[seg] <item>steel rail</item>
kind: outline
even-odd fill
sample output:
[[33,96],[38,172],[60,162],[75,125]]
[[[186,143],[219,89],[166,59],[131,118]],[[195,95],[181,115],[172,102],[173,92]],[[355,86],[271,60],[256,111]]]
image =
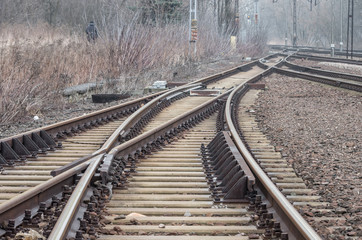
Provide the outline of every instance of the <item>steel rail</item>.
[[[202,78],[186,84],[183,86],[178,87],[174,90],[163,91],[161,95],[152,100],[132,114],[126,121],[122,123],[120,127],[116,129],[114,133],[110,137],[103,145],[100,149],[89,155],[81,158],[71,163],[52,171],[50,175],[55,176],[63,172],[94,157],[98,154],[103,154],[110,150],[112,146],[116,143],[118,136],[122,135],[136,120],[140,118],[140,113],[147,111],[148,107],[155,105],[159,100],[172,94],[183,89],[186,89],[191,87],[195,87],[200,86],[197,84],[208,84],[210,83],[226,77],[240,71],[241,70],[250,67],[254,65],[259,65],[259,60],[254,61],[250,62],[213,75]],[[265,57],[264,59],[269,59],[274,57],[279,54],[272,54]]]
[[65,229],[68,229],[72,221],[65,221],[62,219],[72,219],[76,213],[79,205],[90,183],[93,176],[99,165],[103,159],[104,155],[98,155],[90,160],[90,163],[82,178],[79,181],[75,189],[70,197],[59,218],[55,226],[54,227],[52,232],[48,239],[53,240],[57,239],[61,240],[65,239],[67,233]]
[[0,204],[0,222],[2,223],[7,220],[13,218],[19,217],[19,213],[23,213],[26,209],[30,209],[40,204],[40,202],[46,201],[50,196],[55,195],[62,191],[61,188],[65,185],[69,185],[70,182],[75,182],[74,176],[82,171],[88,167],[88,163],[83,163],[51,179],[36,186],[35,187],[16,196],[10,200]]
[[[92,160],[91,166],[87,170],[80,181],[83,184],[78,184],[74,191],[74,198],[73,193],[70,200],[63,210],[63,211],[52,231],[52,232],[48,238],[56,240],[65,238],[68,233],[67,232],[71,224],[87,187],[94,175],[96,170],[95,166],[99,166],[103,158],[98,158]],[[156,136],[167,131],[170,127],[178,125],[180,121],[199,111],[207,106],[228,95],[233,90],[230,90],[225,93],[217,97],[210,100],[196,108],[173,119],[162,125],[132,139],[114,148],[108,152],[107,157],[113,159],[119,152],[127,150],[131,152],[140,147],[134,146],[141,142],[143,143],[150,142],[149,138],[153,139],[157,138]],[[195,81],[192,83],[206,83],[228,75],[240,70],[240,68],[259,64],[258,60],[252,62],[212,76]],[[122,125],[127,125],[133,120],[130,120],[126,123],[125,121]],[[270,58],[276,54],[265,57]],[[119,134],[123,131],[119,129]],[[131,117],[136,114],[135,112]],[[198,85],[194,85],[193,87]]]
[[[273,72],[289,76],[296,77],[325,84],[330,85],[336,87],[343,88],[359,92],[362,92],[362,76],[358,76],[336,72],[313,69],[293,64],[286,60],[295,56],[293,52],[292,54],[280,54],[281,56],[285,56],[285,58],[274,66],[273,67]],[[308,72],[320,75],[319,76],[311,74],[298,71],[299,70],[305,70],[306,68]],[[293,69],[293,70],[282,69],[281,67],[285,65]],[[259,65],[264,65],[264,69],[265,68],[269,67],[260,61]],[[338,78],[332,78],[336,76]],[[348,78],[346,79],[340,79],[342,78]]]
[[106,153],[117,143],[118,137],[128,130],[131,127],[141,118],[143,114],[150,110],[153,107],[161,100],[173,94],[193,88],[200,86],[198,83],[189,85],[178,87],[172,90],[170,90],[155,98],[143,106],[126,119],[112,134],[106,141],[102,146],[102,147],[91,154],[83,158],[81,158],[68,164],[57,169],[52,171],[50,174],[54,176],[61,173],[90,159],[100,154]]
[[[6,220],[13,218],[17,218],[23,214],[25,210],[38,206],[40,202],[46,200],[46,198],[62,191],[61,186],[62,178],[68,174],[70,176],[74,176],[73,172],[77,172],[80,168],[82,172],[89,164],[90,160],[96,156],[95,154],[91,154],[76,161],[78,163],[68,167],[60,169],[60,171],[56,173],[54,178],[31,189],[19,195],[19,197],[14,198],[0,205],[0,219]],[[79,121],[85,121],[89,116],[94,117],[102,113],[112,111],[116,111],[118,108],[139,102],[144,101],[167,92],[169,89],[161,92],[128,102],[89,114],[54,124],[37,129],[6,139],[7,140],[17,137],[21,137],[25,134],[30,134],[41,130],[45,130],[47,131],[52,129],[61,127],[64,125],[77,125]],[[195,81],[188,84],[187,85],[212,82],[248,67],[257,64],[257,61],[253,61],[233,68]],[[55,186],[60,184],[60,188],[56,188],[52,189],[52,186]]]
[[103,149],[108,150],[113,146],[118,136],[122,135],[125,131],[134,125],[136,121],[140,118],[140,116],[156,105],[160,100],[165,98],[175,93],[183,91],[190,90],[191,88],[195,88],[201,86],[198,84],[192,84],[188,85],[188,84],[185,86],[179,87],[166,93],[165,93],[149,102],[138,110],[138,111],[134,113],[123,122],[119,128],[118,127],[106,142],[105,142],[99,151],[102,151]]
[[[55,240],[62,240],[67,236],[69,228],[77,211],[80,202],[81,202],[84,193],[94,175],[97,168],[100,164],[103,157],[98,158],[93,160],[90,166],[84,174],[74,190],[72,195],[70,199],[64,208],[53,229],[48,239]],[[149,138],[153,139],[171,128],[180,124],[180,122],[196,114],[201,110],[212,104],[216,103],[217,100],[226,96],[232,91],[230,90],[225,93],[206,102],[198,107],[183,114],[171,120],[160,126],[138,136],[133,139],[122,144],[114,148],[110,151],[109,155],[114,156],[119,153],[138,144],[150,141]],[[136,148],[140,148],[137,145]],[[132,151],[133,149],[129,150]]]
[[322,83],[337,87],[343,88],[356,91],[358,92],[362,92],[362,82],[358,82],[350,80],[349,81],[347,80],[337,79],[329,77],[313,75],[313,74],[304,73],[296,71],[283,69],[276,67],[275,66],[274,71],[277,73],[289,76],[296,77]]
[[334,62],[338,63],[342,63],[358,65],[362,65],[362,61],[358,60],[345,59],[339,58],[335,58],[318,56],[296,53],[298,54],[291,56],[294,58],[302,58],[307,60],[318,61]]
[[[71,182],[75,175],[81,171],[85,170],[91,161],[90,159],[98,159],[96,154],[91,154],[80,159],[80,162],[71,168],[64,169],[61,174],[46,182],[39,185],[35,188],[28,190],[17,197],[10,200],[0,206],[0,218],[5,220],[19,217],[27,209],[36,207],[40,202],[45,200],[48,197],[61,192],[62,180],[66,176],[68,176],[67,181]],[[40,130],[45,130],[47,131],[58,128],[64,128],[64,125],[71,126],[75,126],[79,124],[79,121],[87,121],[88,116],[89,117],[99,118],[97,115],[111,111],[117,111],[120,107],[145,101],[168,92],[169,90],[148,96],[102,110],[97,111],[86,115],[61,122],[30,131],[24,134],[32,133]],[[209,83],[228,76],[258,63],[256,60],[233,68],[232,69],[203,78],[190,83],[184,88],[190,88],[190,85],[198,83]],[[60,188],[51,188],[57,184]],[[24,135],[18,135],[13,137],[21,137]],[[12,213],[10,214],[4,214],[6,213]],[[115,136],[119,134],[114,134]],[[103,152],[99,154],[103,154]]]
[[91,119],[95,119],[100,118],[102,114],[106,114],[134,105],[138,104],[153,98],[165,92],[165,91],[157,93],[130,101],[114,106],[104,109],[100,110],[67,120],[56,123],[32,130],[6,138],[0,139],[0,142],[11,142],[12,139],[17,138],[21,138],[25,135],[28,135],[42,131],[46,131],[51,134],[67,128],[71,128]]
[[304,72],[312,73],[320,75],[329,77],[333,77],[351,80],[353,81],[362,82],[362,76],[360,75],[354,75],[346,73],[330,71],[326,70],[317,69],[309,67],[301,66],[288,61],[288,59],[290,56],[286,58],[284,62],[284,65],[294,70],[296,70]]
[[[54,135],[62,131],[69,130],[80,125],[93,120],[98,120],[107,115],[111,113],[116,112],[123,108],[127,108],[131,106],[137,106],[138,104],[145,103],[154,98],[165,93],[170,90],[166,90],[161,92],[152,94],[141,98],[130,101],[114,106],[104,109],[93,112],[88,114],[63,121],[32,130],[19,134],[13,136],[0,139],[0,142],[7,142],[12,147],[12,139],[18,139],[21,143],[23,136],[29,136],[34,133],[38,133],[41,131],[45,131],[51,135]],[[215,81],[228,75],[240,70],[245,67],[255,64],[258,61],[252,61],[219,73],[202,78],[186,84],[184,85],[201,84],[206,84],[209,82]]]
[[[226,108],[225,112],[226,122],[237,147],[241,153],[251,169],[256,176],[258,180],[268,192],[272,198],[272,202],[276,204],[285,214],[291,222],[290,229],[294,229],[298,231],[293,233],[300,236],[304,239],[309,239],[318,240],[322,238],[318,235],[315,231],[303,218],[294,207],[279,190],[265,173],[256,161],[248,150],[239,136],[231,116],[232,108],[235,104],[234,99],[236,93],[242,90],[246,91],[246,85],[244,84],[234,89],[227,99]],[[268,72],[273,70],[270,68],[262,74],[268,74]]]
[[[306,46],[298,46],[298,48],[293,48],[292,46],[278,45],[268,45],[271,49],[282,50],[297,50],[301,52],[307,52],[325,54],[330,54],[331,52],[331,48],[325,48]],[[345,56],[346,54],[346,50],[343,50],[341,53],[340,51],[336,49],[335,51],[335,55]],[[357,57],[362,57],[362,50],[353,50],[354,54],[357,53]]]

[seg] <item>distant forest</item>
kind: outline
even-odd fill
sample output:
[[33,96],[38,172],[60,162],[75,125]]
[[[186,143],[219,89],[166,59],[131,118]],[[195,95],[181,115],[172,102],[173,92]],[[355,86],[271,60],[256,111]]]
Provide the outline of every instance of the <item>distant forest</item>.
[[[124,25],[133,22],[161,27],[171,24],[187,25],[189,13],[189,0],[25,0],[0,0],[0,24],[26,24],[29,28],[39,23],[46,23],[53,27],[66,26],[72,31],[82,31],[89,20],[94,20],[104,34],[110,35],[119,34],[120,28]],[[200,24],[207,23],[214,23],[219,34],[228,35],[235,30],[235,18],[238,14],[240,25],[237,32],[246,42],[254,29],[265,30],[269,39],[283,44],[286,36],[290,43],[292,36],[292,7],[293,0],[198,0],[198,17]],[[297,29],[298,43],[304,45],[311,45],[329,47],[331,43],[339,44],[342,39],[346,43],[347,29],[347,0],[319,0],[310,2],[310,0],[297,0]],[[361,48],[362,26],[362,1],[354,0],[354,25],[355,45]]]

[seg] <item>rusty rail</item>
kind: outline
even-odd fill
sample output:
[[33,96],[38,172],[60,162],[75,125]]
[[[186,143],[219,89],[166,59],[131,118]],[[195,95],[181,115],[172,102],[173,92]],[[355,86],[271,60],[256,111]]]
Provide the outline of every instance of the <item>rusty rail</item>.
[[[215,110],[218,106],[217,100],[227,96],[224,94],[213,100],[204,104],[192,112],[186,113],[178,118],[173,120],[169,128],[159,129],[163,126],[149,132],[147,136],[148,140],[141,141],[139,136],[126,143],[121,145],[116,152],[112,152],[113,155],[103,155],[103,150],[99,151],[95,154],[83,157],[74,165],[60,171],[57,176],[34,189],[25,192],[15,199],[16,201],[12,199],[7,202],[0,207],[0,219],[21,218],[25,209],[33,208],[37,206],[41,200],[58,193],[62,192],[61,188],[52,187],[56,185],[61,186],[65,180],[74,183],[76,174],[80,173],[88,167],[90,163],[94,166],[101,162],[105,158],[102,167],[103,170],[107,169],[103,174],[98,174],[94,177],[105,181],[112,180],[104,177],[108,173],[107,165],[107,161],[111,162],[108,166],[113,167],[112,163],[117,157],[120,150],[123,153],[128,151],[129,156],[137,157],[141,153],[147,150],[149,146],[161,144],[165,139],[169,139],[183,129],[186,129]],[[158,93],[144,98],[126,103],[77,118],[48,126],[24,134],[33,134],[40,135],[39,131],[50,132],[49,136],[52,137],[61,132],[71,132],[80,127],[84,127],[88,124],[97,124],[97,121],[107,121],[115,115],[121,106],[129,106],[132,104],[143,104],[162,93]],[[184,89],[193,88],[192,84],[209,83],[228,76],[237,72],[245,70],[258,63],[258,61],[255,61],[236,67],[230,70],[201,79],[187,85]],[[142,144],[146,144],[142,148],[134,149],[130,144],[138,139]],[[23,138],[23,134],[10,138],[4,140],[7,141],[13,141],[14,138]],[[123,132],[118,130],[112,138],[117,139]],[[110,148],[116,141],[110,140],[106,145]],[[98,114],[105,114],[110,113],[109,117],[104,117]],[[135,106],[132,111],[139,109],[139,105]],[[88,117],[94,118],[89,122]],[[126,146],[128,149],[121,149]],[[121,109],[121,114],[125,113]],[[207,110],[203,111],[206,106]],[[160,136],[161,132],[164,135]],[[186,119],[191,117],[188,121]],[[127,123],[132,125],[130,122]]]
[[302,59],[300,58],[313,61],[324,61],[329,62],[344,63],[349,64],[362,65],[362,61],[358,60],[345,59],[341,58],[324,57],[320,56],[316,56],[305,54],[298,53],[295,55],[293,55],[293,58],[297,58]]
[[[128,115],[134,112],[143,105],[150,101],[150,100],[167,92],[167,90],[115,106],[79,117],[64,121],[20,134],[11,137],[0,139],[0,165],[12,165],[15,160],[24,160],[28,157],[36,157],[38,153],[44,153],[55,150],[56,147],[61,147],[61,143],[55,143],[59,140],[67,136],[94,126],[96,126],[114,119]],[[248,68],[258,63],[257,61],[253,61],[216,74],[202,78],[193,82],[186,84],[188,86],[195,84],[208,84]],[[86,156],[80,159],[79,162],[83,162],[90,159],[93,155]]]
[[52,151],[61,146],[62,145],[56,143],[57,139],[61,139],[76,132],[98,125],[129,114],[136,111],[141,105],[146,103],[151,99],[162,93],[158,93],[152,95],[101,110],[82,116],[33,130],[7,138],[0,139],[0,164],[11,165],[13,161],[21,159],[24,160],[29,156],[36,157],[38,153],[44,153],[48,151]]
[[80,182],[85,184],[78,184],[71,197],[72,201],[69,201],[58,220],[49,238],[54,240],[63,239],[67,236],[69,228],[72,224],[73,218],[76,214],[78,205],[82,199],[88,184],[94,176],[98,166],[103,185],[117,180],[113,178],[113,171],[117,171],[117,163],[122,159],[132,159],[136,158],[141,154],[150,150],[146,148],[155,147],[170,139],[184,129],[190,128],[189,127],[217,110],[218,100],[231,92],[229,90],[228,92],[203,104],[196,108],[175,118],[160,126],[114,148],[105,157],[103,163],[101,163],[102,157],[92,160],[91,167],[87,169]]
[[185,91],[188,89],[193,89],[198,87],[201,85],[195,84],[191,85],[188,85],[176,88],[170,91],[166,92],[159,96],[155,98],[143,106],[124,121],[112,134],[102,146],[100,149],[89,155],[85,157],[79,159],[71,163],[52,171],[50,175],[55,176],[94,157],[100,154],[103,154],[107,152],[116,144],[120,142],[122,136],[125,136],[130,130],[133,127],[150,111],[159,103],[163,100],[175,94],[176,93]]
[[[281,61],[273,67],[273,72],[284,75],[295,77],[325,84],[330,85],[336,87],[343,88],[359,92],[362,92],[362,76],[352,75],[343,73],[327,71],[304,67],[293,64],[286,60],[295,56],[294,54],[278,54],[285,57],[283,61]],[[265,66],[262,68],[266,69],[269,67],[259,60],[259,66]],[[293,69],[293,70],[282,69],[281,67],[284,65]],[[309,73],[300,72],[301,71],[307,71]],[[309,72],[314,73],[310,75]]]
[[[206,116],[209,115],[217,109],[219,99],[225,98],[231,91],[229,91],[174,119],[154,129],[132,139],[114,148],[107,154],[103,157],[92,160],[92,170],[87,170],[80,181],[86,185],[78,184],[74,192],[74,197],[65,208],[49,238],[52,239],[61,239],[67,236],[70,227],[76,214],[78,205],[82,199],[86,188],[91,179],[95,177],[95,170],[94,166],[99,166],[98,170],[100,179],[103,185],[109,184],[114,185],[122,184],[121,179],[114,176],[117,174],[122,176],[125,164],[130,164],[134,160],[145,155],[147,153],[163,144],[163,142],[171,139],[181,131],[188,128]],[[216,80],[230,75],[244,68],[249,68],[254,65],[259,64],[257,60],[239,67],[235,68],[229,71],[214,75],[194,82],[195,83],[209,83]],[[255,81],[263,76],[256,76],[253,80]]]
[[[246,84],[238,87],[231,93],[227,101],[225,115],[226,113],[226,121],[232,137],[237,147],[256,177],[260,187],[265,190],[264,192],[270,200],[269,200],[277,211],[278,215],[282,217],[290,232],[298,239],[312,239],[316,240],[321,239],[311,226],[307,223],[294,207],[290,203],[274,184],[261,168],[242,141],[237,130],[237,124],[231,115],[237,110],[235,108],[237,104],[237,98],[244,95],[248,90],[248,85]],[[265,75],[273,69],[269,69],[262,73]],[[253,81],[258,77],[254,77],[251,81]]]
[[[139,113],[135,113],[131,116],[119,127],[99,150],[92,154],[84,157],[60,168],[52,171],[51,175],[55,176],[69,169],[90,159],[98,154],[102,154],[108,151],[117,141],[119,135],[124,139],[120,141],[122,142],[126,140],[126,135],[130,130],[142,117],[141,113],[145,114],[149,106],[155,106],[160,99],[164,98],[184,89],[192,88],[196,90],[200,84],[209,84],[223,78],[227,77],[236,73],[237,72],[242,71],[251,67],[257,65],[261,66],[258,60],[256,60],[249,63],[244,64],[240,66],[235,67],[229,70],[225,71],[197,80],[185,85],[184,87],[179,87],[166,93],[165,93],[151,101],[141,108]],[[265,57],[267,59],[274,57],[279,54],[272,54]]]
[[[91,154],[80,159],[74,164],[61,169],[52,175],[56,175],[51,182],[47,182],[38,186],[35,190],[30,190],[25,192],[15,199],[16,201],[12,199],[3,204],[0,208],[0,219],[22,218],[26,209],[36,208],[39,204],[40,201],[44,200],[46,196],[50,197],[63,191],[61,188],[51,187],[58,184],[60,186],[59,182],[62,176],[69,174],[69,181],[72,182],[76,176],[70,172],[84,171],[94,157],[98,156],[95,154]],[[40,136],[40,131],[49,132],[54,135],[58,132],[64,132],[69,131],[70,133],[81,126],[83,123],[85,127],[89,124],[97,124],[97,121],[105,120],[109,117],[103,117],[103,114],[111,113],[110,117],[114,114],[123,114],[129,111],[129,110],[122,111],[122,107],[130,106],[147,103],[151,99],[168,91],[166,91],[155,94],[136,100],[95,112],[87,115],[48,126],[11,137],[9,138],[0,140],[12,144],[13,139],[18,139],[22,141],[32,134],[36,137]],[[187,88],[194,84],[209,83],[225,77],[231,74],[257,64],[257,61],[253,61],[220,73],[207,77],[201,79],[188,84]],[[104,147],[112,145],[109,141]],[[185,123],[184,126],[191,124],[192,120],[188,123]],[[116,132],[112,138],[119,136]],[[97,153],[99,154],[103,154],[103,149]],[[0,154],[0,161],[5,159],[3,159]],[[11,145],[8,147],[13,150]],[[140,108],[136,107],[133,110]]]
[[62,187],[65,185],[72,185],[76,180],[75,176],[83,171],[88,167],[88,163],[84,163],[67,171],[27,191],[0,205],[0,222],[2,223],[6,222],[10,219],[16,219],[16,224],[20,224],[21,221],[24,216],[25,209],[31,209],[37,206],[41,203],[49,199],[49,196],[52,196],[62,192]]
[[277,73],[293,77],[296,77],[308,80],[322,83],[337,87],[343,88],[356,91],[358,92],[362,92],[362,82],[358,82],[344,81],[340,79],[336,79],[329,77],[313,75],[311,74],[298,72],[296,71],[283,69],[279,68],[276,68],[273,70]]
[[358,82],[362,82],[362,76],[358,75],[354,75],[340,72],[329,71],[327,70],[323,70],[307,67],[301,66],[294,64],[289,61],[288,62],[288,58],[292,58],[292,54],[291,56],[288,56],[283,63],[287,67],[297,71],[306,72],[334,78],[339,78],[346,79]]
[[[303,52],[321,54],[329,54],[331,53],[331,49],[329,48],[325,48],[306,46],[298,46],[298,48],[293,48],[292,46],[278,45],[268,45],[272,48],[270,49],[282,50],[286,50]],[[343,50],[341,53],[339,50],[335,49],[335,55],[345,57],[346,55],[346,50]],[[362,50],[354,50],[354,56],[357,57],[362,57]]]

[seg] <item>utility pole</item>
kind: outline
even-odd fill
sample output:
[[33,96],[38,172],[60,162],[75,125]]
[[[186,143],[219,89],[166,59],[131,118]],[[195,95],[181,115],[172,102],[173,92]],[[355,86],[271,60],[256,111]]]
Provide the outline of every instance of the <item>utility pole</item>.
[[297,45],[297,5],[296,0],[293,0],[293,42],[292,40],[293,44],[293,47],[296,47]]
[[259,19],[257,18],[259,17],[258,14],[258,1],[260,0],[254,0],[255,4],[255,9],[254,7],[255,14],[254,12],[255,22],[255,26],[257,30],[257,28]]
[[288,43],[288,20],[289,14],[287,14],[287,1],[284,1],[284,6],[282,7],[284,7],[285,23],[285,34],[284,39],[285,43],[285,47],[287,47]]
[[239,26],[240,23],[239,18],[239,0],[235,0],[234,13],[234,17],[235,17],[233,25],[231,40],[231,46],[233,50],[235,50],[238,39],[237,39],[239,32],[240,27]]
[[198,37],[197,20],[197,0],[190,0],[190,6],[189,25],[189,53],[191,58],[192,46],[193,44],[194,52],[194,57],[196,60],[197,54],[197,46],[196,42]]
[[350,55],[352,60],[353,58],[353,23],[354,5],[354,0],[348,0],[348,16],[347,33],[347,47],[346,58],[348,58],[349,54],[349,45],[350,47],[351,52]]
[[333,0],[331,0],[331,15],[332,13],[331,20],[331,41],[330,39],[331,44],[334,44],[334,26],[335,16],[334,11],[335,1]]
[[340,0],[340,52],[343,52],[343,13],[342,9],[343,7],[343,3],[342,1],[344,0]]

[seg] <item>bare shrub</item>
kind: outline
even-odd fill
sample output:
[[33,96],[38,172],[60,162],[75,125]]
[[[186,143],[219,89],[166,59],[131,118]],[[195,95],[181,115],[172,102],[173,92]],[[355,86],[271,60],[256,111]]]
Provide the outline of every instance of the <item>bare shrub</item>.
[[[87,43],[83,32],[72,32],[69,28],[63,27],[54,28],[46,24],[38,24],[31,28],[23,25],[2,25],[2,35],[0,41],[0,122],[8,122],[17,117],[32,114],[39,114],[43,110],[53,105],[63,108],[62,90],[66,87],[87,82],[102,81],[112,79],[128,79],[124,81],[120,81],[122,85],[117,87],[125,89],[141,88],[151,83],[149,79],[137,77],[148,72],[157,71],[164,68],[172,69],[174,67],[181,66],[189,62],[188,31],[187,25],[174,25],[170,24],[163,27],[155,27],[145,26],[133,21],[126,25],[119,25],[116,36],[102,36],[95,44]],[[212,24],[203,23],[200,27],[200,37],[197,44],[198,50],[197,58],[191,61],[216,58],[217,59],[234,54],[241,54],[247,50],[254,55],[261,50],[256,48],[248,49],[240,42],[236,52],[232,52],[230,48],[229,37],[220,36],[216,30],[218,28]],[[126,78],[129,76],[137,76],[133,78]]]

